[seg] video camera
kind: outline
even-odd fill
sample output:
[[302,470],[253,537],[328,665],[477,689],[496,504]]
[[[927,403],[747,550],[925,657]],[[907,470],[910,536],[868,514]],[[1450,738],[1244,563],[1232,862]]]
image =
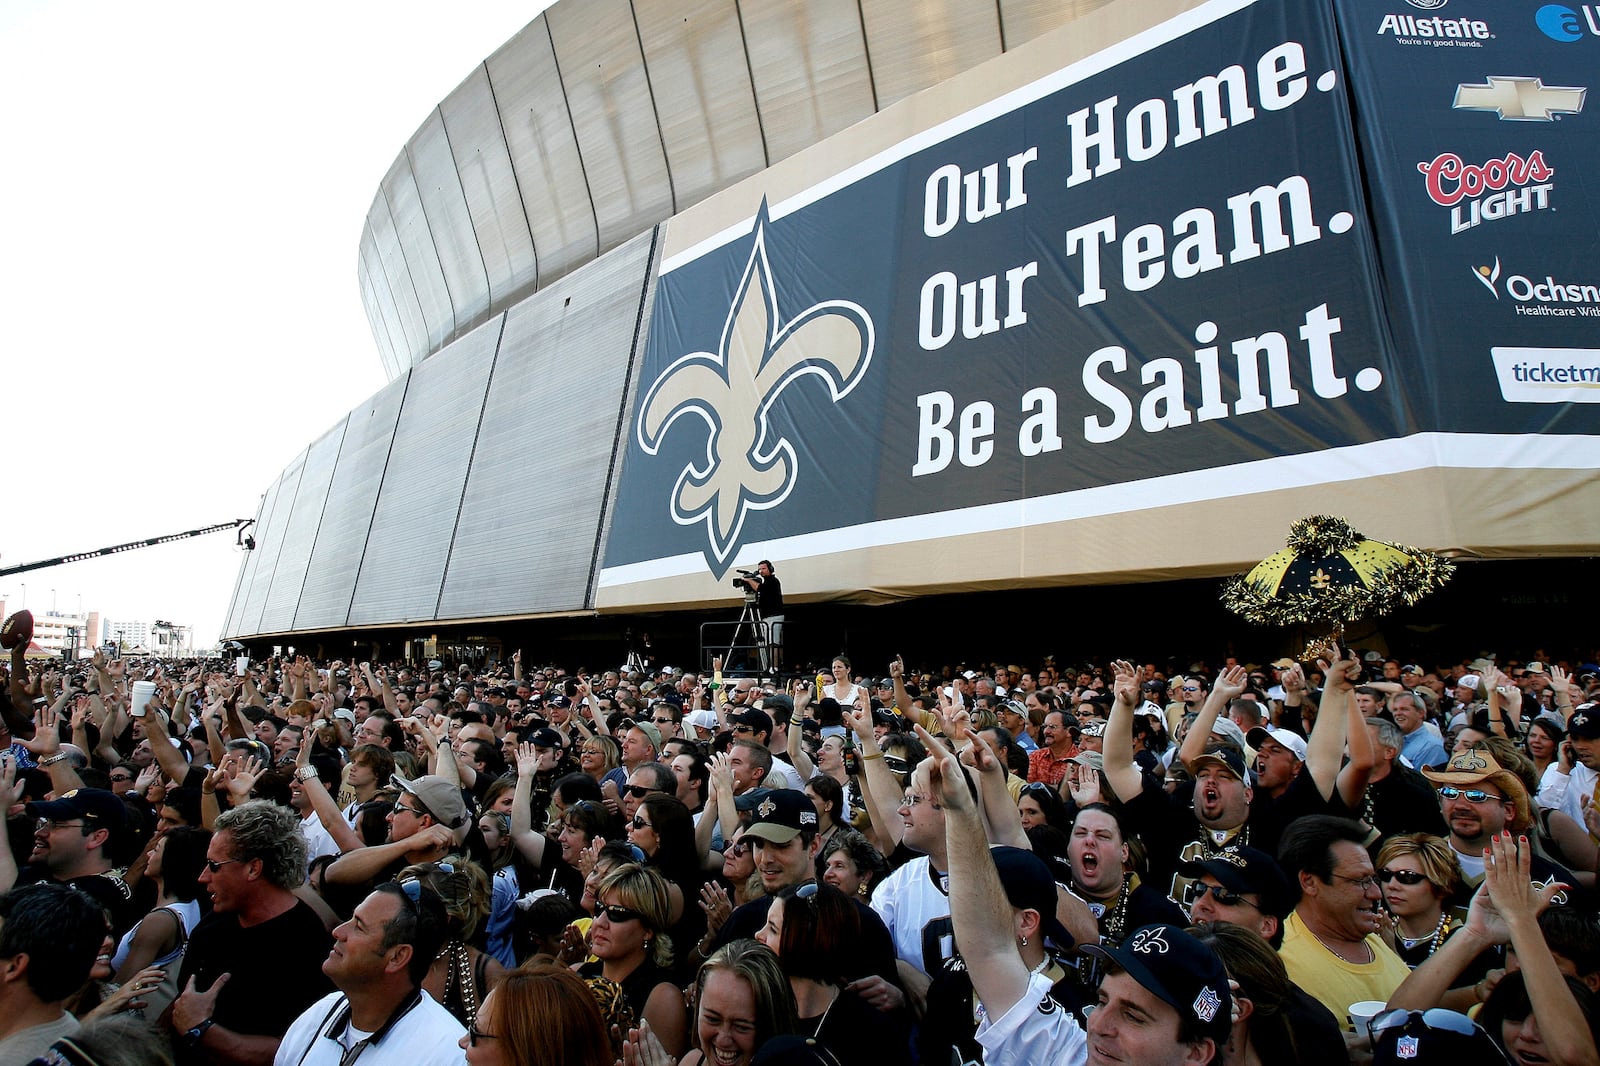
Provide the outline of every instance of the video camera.
[[740,576],[730,580],[732,587],[743,589],[749,588],[745,583],[746,579],[759,578],[760,574],[756,571],[739,569],[735,571]]

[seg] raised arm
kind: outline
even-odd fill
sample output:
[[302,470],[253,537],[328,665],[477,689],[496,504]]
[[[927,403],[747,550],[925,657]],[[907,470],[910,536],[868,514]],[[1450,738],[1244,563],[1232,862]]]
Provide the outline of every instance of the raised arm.
[[538,762],[537,751],[532,743],[524,742],[518,745],[516,752],[517,779],[511,813],[510,835],[517,850],[536,866],[542,865],[548,840],[543,833],[533,829],[531,813],[532,788]]
[[1223,668],[1189,730],[1177,757],[1186,767],[1205,750],[1214,724],[1221,713],[1225,711],[1230,701],[1244,691],[1248,680],[1248,674],[1242,666],[1235,665]]
[[1108,784],[1118,799],[1125,803],[1130,802],[1139,795],[1143,787],[1141,771],[1134,765],[1132,731],[1134,711],[1138,698],[1137,676],[1130,662],[1117,660],[1112,663],[1114,674],[1114,699],[1103,738],[1103,768]]
[[949,901],[954,934],[974,990],[990,1018],[1000,1018],[1026,995],[1031,975],[1017,947],[1012,909],[989,851],[977,803],[957,756],[919,724],[915,729],[933,759],[929,774],[930,787],[939,797],[944,810],[950,891]]
[[1340,770],[1347,732],[1354,744],[1358,738],[1367,752],[1368,774],[1371,766],[1370,737],[1355,704],[1353,687],[1361,673],[1361,665],[1352,652],[1347,653],[1332,664],[1321,662],[1327,680],[1319,713],[1307,741],[1307,760],[1305,770],[1311,774],[1321,796],[1326,800],[1331,799]]

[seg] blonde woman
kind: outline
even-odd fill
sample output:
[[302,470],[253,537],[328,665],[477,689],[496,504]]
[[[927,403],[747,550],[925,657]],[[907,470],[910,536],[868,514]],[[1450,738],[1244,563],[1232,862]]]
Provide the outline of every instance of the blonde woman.
[[1437,951],[1458,926],[1445,902],[1463,885],[1462,869],[1447,842],[1430,834],[1414,833],[1394,835],[1385,842],[1378,854],[1375,873],[1391,920],[1380,932],[1386,943],[1413,969]]

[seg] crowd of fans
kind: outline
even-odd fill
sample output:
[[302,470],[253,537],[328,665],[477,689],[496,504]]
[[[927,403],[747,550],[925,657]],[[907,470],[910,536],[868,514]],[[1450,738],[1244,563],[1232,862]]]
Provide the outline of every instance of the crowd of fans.
[[14,654],[1,710],[0,785],[10,847],[0,848],[0,1063],[521,1064],[612,1066],[947,1063],[1330,1064],[1401,1061],[1600,1066],[1600,921],[1594,903],[1600,856],[1600,666],[1546,655],[1419,665],[1336,648],[1325,661],[1201,664],[1180,672],[1124,661],[1076,666],[980,664],[862,676],[841,656],[828,672],[775,682],[671,669],[582,673],[512,659],[488,670],[280,659],[249,663],[93,660],[35,665]]

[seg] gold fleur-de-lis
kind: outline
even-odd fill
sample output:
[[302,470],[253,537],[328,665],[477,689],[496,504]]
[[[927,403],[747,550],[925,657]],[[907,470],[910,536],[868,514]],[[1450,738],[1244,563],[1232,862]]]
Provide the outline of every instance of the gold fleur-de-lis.
[[1309,580],[1310,587],[1315,590],[1324,590],[1328,588],[1332,580],[1331,576],[1325,572],[1321,567],[1311,577]]
[[671,496],[671,516],[682,526],[705,521],[712,555],[723,572],[737,545],[748,512],[776,507],[789,495],[797,479],[795,448],[785,437],[773,435],[767,415],[785,388],[808,374],[824,380],[834,403],[850,393],[862,379],[873,355],[873,321],[863,308],[850,301],[824,301],[808,307],[786,323],[780,319],[766,246],[767,209],[765,202],[757,214],[752,251],[726,317],[718,352],[693,352],[673,362],[650,387],[640,408],[637,438],[646,454],[656,455],[670,426],[687,413],[701,418],[709,429],[704,465],[690,462],[679,474]]

